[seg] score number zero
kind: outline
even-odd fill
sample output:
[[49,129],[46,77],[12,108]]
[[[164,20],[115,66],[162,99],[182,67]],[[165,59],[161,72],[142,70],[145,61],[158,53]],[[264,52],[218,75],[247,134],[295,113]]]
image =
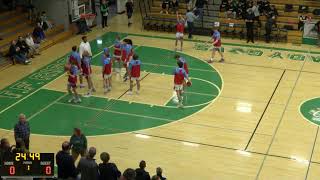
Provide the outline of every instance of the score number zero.
[[[9,174],[11,175],[15,175],[16,171],[16,167],[14,166],[10,166],[9,169]],[[51,175],[52,171],[51,166],[45,166],[45,174],[47,175]],[[28,165],[28,171],[30,171],[30,165]]]

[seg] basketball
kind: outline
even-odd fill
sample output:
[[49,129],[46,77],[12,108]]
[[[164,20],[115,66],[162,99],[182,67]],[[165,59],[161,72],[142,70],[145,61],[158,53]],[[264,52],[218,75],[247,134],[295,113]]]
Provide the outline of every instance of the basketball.
[[193,86],[192,85],[191,81],[189,81],[186,83],[187,87]]
[[71,66],[70,64],[65,64],[64,66],[64,70],[65,72],[70,70]]

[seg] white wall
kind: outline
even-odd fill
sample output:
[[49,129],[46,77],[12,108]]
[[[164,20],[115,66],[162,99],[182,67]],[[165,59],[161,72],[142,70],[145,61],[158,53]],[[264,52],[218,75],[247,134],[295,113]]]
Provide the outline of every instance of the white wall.
[[68,8],[68,4],[67,0],[32,0],[33,5],[39,10],[42,11],[46,11],[47,13],[48,18],[54,22],[56,24],[63,24],[65,28],[65,30],[68,30],[69,28],[69,23]]

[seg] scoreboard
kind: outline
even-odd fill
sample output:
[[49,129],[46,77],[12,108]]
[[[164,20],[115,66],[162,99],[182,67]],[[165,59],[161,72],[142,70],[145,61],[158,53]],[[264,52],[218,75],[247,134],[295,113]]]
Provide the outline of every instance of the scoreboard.
[[1,162],[0,175],[2,177],[10,178],[28,177],[43,178],[48,177],[46,178],[54,177],[54,153],[17,153],[9,157],[5,157],[3,162]]

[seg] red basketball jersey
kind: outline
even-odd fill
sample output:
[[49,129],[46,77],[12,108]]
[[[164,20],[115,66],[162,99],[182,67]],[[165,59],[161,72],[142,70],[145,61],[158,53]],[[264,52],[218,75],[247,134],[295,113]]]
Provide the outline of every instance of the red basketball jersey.
[[184,28],[185,28],[183,23],[179,23],[181,22],[177,23],[176,28],[176,32],[184,33],[182,32],[184,32]]

